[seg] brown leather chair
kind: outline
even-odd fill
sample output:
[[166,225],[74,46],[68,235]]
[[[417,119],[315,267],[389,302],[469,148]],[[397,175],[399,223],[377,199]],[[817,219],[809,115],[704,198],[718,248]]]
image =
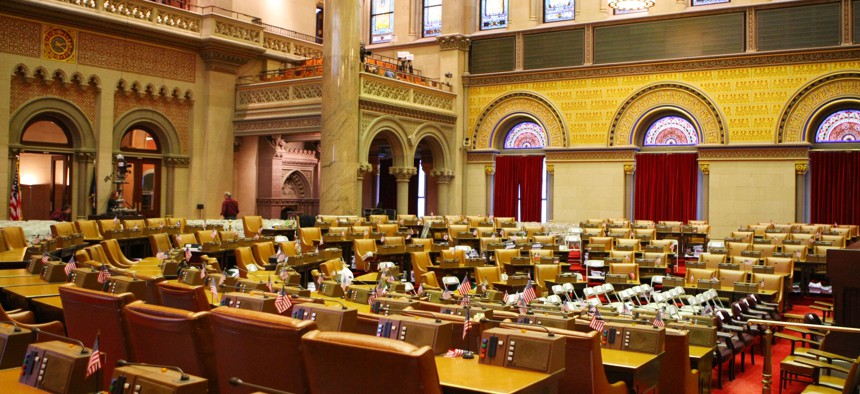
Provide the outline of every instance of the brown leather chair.
[[[331,393],[347,391],[349,387],[360,388],[364,392],[399,393],[403,394],[412,393],[431,394],[441,392],[433,351],[429,346],[417,347],[411,344],[391,339],[352,333],[311,331],[302,338],[303,349],[302,354],[306,369],[310,391],[316,393]],[[355,368],[356,361],[380,371],[396,371],[396,373],[370,373],[364,368]]]
[[419,252],[410,252],[410,257],[412,265],[413,271],[413,276],[415,279],[415,285],[416,287],[422,283],[422,275],[429,271],[427,267],[431,265],[429,253],[430,252],[423,251]]
[[122,311],[125,306],[135,301],[135,296],[131,293],[113,294],[81,288],[70,284],[59,286],[59,293],[69,337],[79,340],[89,347],[93,346],[96,336],[100,333],[100,351],[106,354],[106,361],[103,365],[104,370],[102,375],[105,386],[109,385],[117,360],[123,359],[128,360],[132,357],[128,351],[125,324]]
[[119,223],[115,222],[114,219],[101,219],[97,221],[98,228],[101,234],[105,234],[108,231],[116,231],[119,227]]
[[437,277],[435,272],[431,271],[423,274],[421,277],[420,283],[421,283],[426,287],[439,289],[440,287]]
[[209,392],[218,393],[219,378],[230,379],[218,375],[215,364],[214,343],[209,312],[193,312],[172,308],[135,302],[126,306],[123,310],[131,353],[135,362],[163,365],[177,366],[187,373],[209,379]]
[[20,227],[15,226],[11,227],[6,227],[0,228],[5,239],[6,245],[9,250],[27,248],[28,244],[22,228]]
[[465,265],[466,261],[466,251],[463,249],[459,249],[452,248],[444,250],[440,253],[440,259],[449,260],[454,259],[458,260],[458,264],[461,266]]
[[75,226],[78,232],[84,235],[84,239],[88,241],[99,241],[102,239],[102,235],[99,230],[98,226],[95,220],[75,220]]
[[499,249],[495,250],[496,265],[501,266],[506,264],[510,264],[512,257],[517,257],[521,255],[521,249],[517,248],[515,249]]
[[301,249],[305,251],[312,251],[315,247],[315,241],[318,245],[322,238],[320,228],[316,227],[304,227],[299,229],[299,240],[301,243]]
[[494,282],[501,282],[501,268],[498,266],[483,266],[481,267],[475,267],[474,272],[475,279],[478,286],[482,283],[487,282],[488,287],[492,288]]
[[[353,241],[353,248],[355,259],[355,265],[357,270],[368,272],[375,270],[376,256],[377,250],[376,245],[376,241],[372,239],[357,239]],[[366,259],[362,257],[368,252],[372,252],[372,256]]]
[[201,230],[194,233],[197,240],[196,244],[197,243],[203,244],[208,243],[214,243],[212,242],[220,243],[222,239],[220,239],[217,231],[213,231],[209,230]]
[[342,271],[344,267],[343,262],[340,258],[329,260],[320,264],[320,272],[326,277],[324,278],[330,279]]
[[699,371],[691,368],[689,354],[689,333],[686,331],[681,331],[667,328],[665,338],[665,353],[660,366],[660,373],[658,381],[658,391],[662,394],[694,394],[698,393],[699,377]]
[[293,241],[287,241],[279,242],[278,245],[281,249],[285,256],[289,257],[298,255],[297,246],[299,240]]
[[147,228],[162,228],[162,227],[167,225],[167,221],[163,218],[147,218],[146,217],[145,222]]
[[[23,328],[31,329],[36,328],[51,333],[63,336],[66,336],[66,329],[64,325],[61,321],[55,321],[44,323],[36,323],[35,314],[31,311],[26,311],[18,309],[10,311],[6,311],[0,304],[0,322],[13,322]],[[37,341],[48,340],[54,340],[55,338],[46,336],[43,338],[40,336]]]
[[396,223],[381,223],[377,225],[378,232],[383,234],[387,237],[394,237],[400,226]]
[[137,264],[126,257],[123,253],[117,240],[115,239],[109,239],[99,242],[106,256],[111,264],[120,268],[124,268],[128,269]]
[[247,273],[250,272],[263,271],[263,267],[257,265],[250,247],[239,247],[234,250],[234,254],[236,261],[237,268],[239,269],[239,274],[241,278],[247,278]]
[[263,220],[262,216],[244,216],[242,219],[243,224],[244,236],[249,238],[253,237],[261,231],[263,227]]
[[77,232],[77,230],[73,223],[69,222],[59,222],[50,225],[50,229],[53,237],[61,237],[70,236]]
[[429,238],[411,238],[412,244],[422,245],[424,249],[422,249],[426,252],[430,252],[432,248],[433,240]]
[[209,311],[211,307],[206,294],[206,289],[202,286],[192,286],[181,283],[159,282],[157,286],[161,300],[163,306],[185,310],[193,312],[204,311]]
[[[234,231],[218,231],[218,236],[219,242],[235,241],[239,239],[238,233]],[[210,230],[210,234],[211,236],[211,232]]]
[[251,246],[252,254],[257,265],[261,267],[266,267],[269,263],[269,257],[274,256],[276,253],[273,242],[259,242],[255,243]]
[[171,249],[171,243],[169,235],[165,233],[159,233],[157,234],[151,234],[149,237],[151,252],[152,256],[156,256],[158,253],[160,251],[165,253]]
[[300,320],[273,314],[234,308],[220,307],[212,311],[210,315],[215,346],[215,356],[217,372],[220,377],[220,394],[247,393],[248,389],[230,386],[228,378],[237,377],[247,382],[293,393],[308,393],[302,355],[301,337],[307,333],[317,329],[316,323],[309,320]]
[[550,291],[546,284],[546,281],[555,281],[557,275],[562,272],[561,265],[559,264],[536,264],[534,267],[534,277],[540,292],[540,293],[545,295]]
[[[175,236],[171,239],[174,243],[176,248],[183,248],[187,244],[199,244],[195,234],[189,233],[187,234],[179,234]],[[178,244],[177,241],[177,236],[178,238]]]
[[180,227],[180,233],[184,232],[184,231],[186,224],[186,219],[184,218],[166,218],[167,225],[175,227],[177,225],[181,226]]

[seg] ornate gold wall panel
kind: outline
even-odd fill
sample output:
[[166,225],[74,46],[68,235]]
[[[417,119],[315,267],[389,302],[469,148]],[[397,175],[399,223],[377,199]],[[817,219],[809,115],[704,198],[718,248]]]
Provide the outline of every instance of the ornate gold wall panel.
[[482,149],[493,148],[493,136],[501,121],[514,114],[528,114],[537,119],[545,129],[548,139],[548,146],[563,147],[568,145],[567,128],[557,108],[547,99],[538,94],[519,91],[521,92],[513,92],[503,95],[486,106],[481,115],[474,122],[470,119],[474,131],[471,143],[472,148]]
[[777,129],[777,143],[811,141],[807,134],[807,128],[813,125],[808,124],[816,112],[832,101],[847,98],[860,98],[860,72],[852,72],[836,73],[822,77],[806,85],[795,94],[787,104],[780,117]]

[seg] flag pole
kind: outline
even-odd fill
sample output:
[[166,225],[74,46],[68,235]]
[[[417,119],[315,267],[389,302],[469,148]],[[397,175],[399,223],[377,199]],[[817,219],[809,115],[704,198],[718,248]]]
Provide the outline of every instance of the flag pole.
[[[474,359],[474,354],[471,350],[471,327],[466,333],[467,339],[466,337],[467,350],[463,353],[462,358],[465,359]],[[466,320],[468,320],[471,318],[470,313],[470,305],[466,305],[464,308],[466,309],[466,318],[463,325],[468,324]]]

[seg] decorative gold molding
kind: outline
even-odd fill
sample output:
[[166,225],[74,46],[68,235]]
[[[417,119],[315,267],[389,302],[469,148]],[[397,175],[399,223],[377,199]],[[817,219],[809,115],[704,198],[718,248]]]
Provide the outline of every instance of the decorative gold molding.
[[769,145],[758,147],[751,146],[741,147],[733,147],[729,146],[713,148],[699,147],[698,152],[698,160],[717,161],[748,160],[806,160],[808,156],[809,147],[788,147]]
[[699,164],[699,168],[703,175],[709,175],[710,169],[710,164],[708,163],[704,163],[700,162]]
[[361,98],[359,101],[359,108],[363,111],[372,111],[397,116],[442,123],[452,125],[456,123],[457,117],[455,116],[444,115],[422,110],[395,105],[382,103]]
[[453,170],[447,169],[435,169],[430,172],[430,175],[436,178],[437,183],[445,184],[449,183],[454,179],[455,175]]
[[804,175],[807,173],[808,169],[808,162],[796,162],[795,165],[795,171],[797,175]]
[[485,165],[484,167],[484,171],[486,175],[492,175],[495,173],[495,169],[493,165]]
[[472,135],[472,148],[486,149],[492,147],[491,137],[501,121],[514,114],[529,114],[535,117],[546,130],[549,146],[558,147],[568,146],[569,138],[563,117],[558,109],[547,99],[533,92],[514,92],[495,99],[484,109],[474,125],[474,131]]
[[186,168],[190,166],[191,160],[189,157],[164,157],[164,162],[167,167]]
[[389,167],[389,173],[395,176],[397,182],[407,181],[418,172],[416,167]]
[[635,154],[636,150],[631,149],[617,150],[594,150],[569,150],[547,151],[545,153],[546,163],[572,162],[631,162],[635,161]]
[[494,163],[494,159],[498,152],[496,151],[492,152],[481,151],[477,152],[467,152],[467,163],[473,164],[486,163]]
[[282,119],[271,119],[251,121],[240,121],[234,122],[234,131],[238,133],[245,133],[259,131],[282,131],[299,128],[311,128],[319,130],[321,127],[321,121],[320,117],[302,117],[304,118]]
[[357,169],[357,179],[359,180],[363,180],[366,175],[372,173],[373,171],[373,167],[370,163],[366,162],[363,162],[358,164]]
[[633,175],[635,172],[635,165],[634,163],[630,163],[628,164],[624,164],[623,168],[624,170],[624,174],[627,175]]
[[809,141],[806,134],[811,118],[823,107],[835,100],[848,97],[856,97],[860,87],[860,72],[841,72],[828,75],[811,82],[799,90],[788,102],[781,113],[777,128],[777,142],[805,142]]
[[437,37],[436,40],[440,47],[440,50],[444,51],[447,50],[459,50],[466,51],[470,49],[471,39],[463,35],[455,34],[456,35],[441,36]]
[[552,164],[548,164],[546,165],[546,169],[549,175],[554,175],[554,165]]

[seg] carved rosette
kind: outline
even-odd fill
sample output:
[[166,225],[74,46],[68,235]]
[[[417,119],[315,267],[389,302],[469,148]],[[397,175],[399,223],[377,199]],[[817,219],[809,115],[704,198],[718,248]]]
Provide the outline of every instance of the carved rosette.
[[486,176],[487,175],[492,175],[495,173],[495,169],[493,165],[486,165],[484,168]]
[[166,167],[185,168],[190,166],[191,159],[187,157],[168,157],[164,159],[164,163]]
[[77,152],[73,155],[75,156],[75,160],[80,163],[94,163],[96,158],[96,153],[94,152]]
[[417,174],[417,167],[390,167],[389,170],[390,174],[395,176],[397,182],[408,182],[411,177]]
[[471,39],[463,35],[457,34],[455,35],[441,36],[437,37],[437,42],[440,46],[440,50],[460,50],[465,51],[469,50]]
[[623,168],[625,175],[633,175],[635,172],[635,164],[631,163],[629,164],[624,164]]
[[796,162],[795,165],[795,171],[797,175],[804,175],[807,173],[808,169],[808,162]]
[[363,180],[366,175],[372,173],[373,169],[373,167],[370,163],[366,162],[363,162],[358,164],[357,171],[357,179],[359,180]]
[[708,163],[699,163],[699,168],[703,175],[709,175],[710,170],[709,166],[711,165]]
[[450,183],[453,179],[455,175],[453,170],[447,169],[435,169],[429,174],[434,177],[435,177],[438,184],[446,184]]

